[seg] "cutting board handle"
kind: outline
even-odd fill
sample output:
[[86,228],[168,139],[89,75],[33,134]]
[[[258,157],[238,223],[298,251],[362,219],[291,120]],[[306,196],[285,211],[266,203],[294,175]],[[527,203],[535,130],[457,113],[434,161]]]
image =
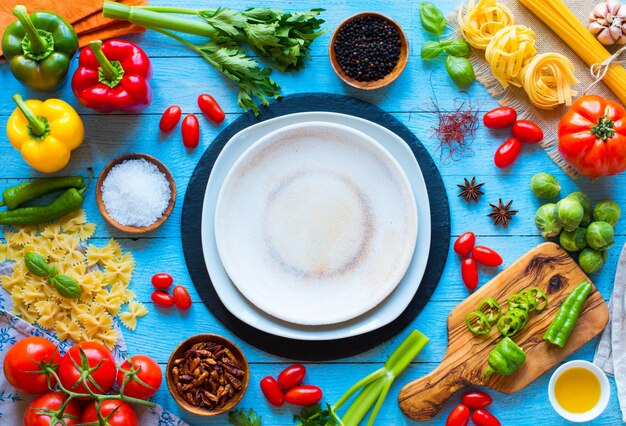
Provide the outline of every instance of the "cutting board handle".
[[445,358],[437,369],[427,375],[408,384],[400,391],[398,398],[399,405],[404,414],[413,420],[422,421],[430,420],[439,412],[443,405],[453,394],[467,385],[461,377],[462,366],[447,364]]

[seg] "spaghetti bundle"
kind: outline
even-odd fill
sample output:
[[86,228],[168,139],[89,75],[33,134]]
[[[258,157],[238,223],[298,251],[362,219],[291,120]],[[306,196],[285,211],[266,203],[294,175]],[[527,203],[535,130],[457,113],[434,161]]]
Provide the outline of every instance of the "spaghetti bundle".
[[485,58],[490,65],[493,75],[502,85],[505,89],[510,84],[520,87],[522,84],[521,77],[523,69],[535,55],[537,51],[535,44],[536,36],[534,32],[528,27],[521,25],[511,25],[500,30],[493,36],[486,49],[485,54]]
[[515,24],[515,18],[511,11],[503,4],[493,0],[479,0],[477,4],[474,0],[469,0],[464,15],[463,12],[464,7],[459,7],[458,16],[459,27],[465,40],[473,47],[478,49],[485,50],[493,37],[497,32],[505,27]]
[[550,110],[556,108],[559,104],[571,105],[571,100],[578,93],[572,90],[572,85],[579,81],[574,75],[574,69],[570,60],[561,54],[555,53],[543,53],[535,56],[526,67],[522,70],[522,85],[532,103],[539,108]]

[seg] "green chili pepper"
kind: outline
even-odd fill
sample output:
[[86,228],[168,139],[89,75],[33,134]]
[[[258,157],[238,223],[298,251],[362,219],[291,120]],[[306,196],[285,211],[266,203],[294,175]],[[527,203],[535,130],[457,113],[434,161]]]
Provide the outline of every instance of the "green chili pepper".
[[83,195],[89,186],[93,177],[93,172],[87,183],[82,189],[73,188],[69,188],[51,203],[45,206],[27,207],[15,209],[15,210],[0,212],[0,225],[13,225],[17,226],[38,224],[54,220],[66,215],[80,208],[84,201]]
[[57,268],[55,266],[48,263],[45,257],[37,253],[29,252],[24,255],[24,262],[28,270],[34,275],[46,278],[49,284],[54,286],[57,291],[62,297],[69,298],[77,298],[81,296],[81,288],[75,280],[68,276],[58,274]]
[[523,363],[525,361],[526,355],[522,348],[521,348],[508,337],[504,337],[491,351],[489,355],[488,364],[487,368],[483,376],[484,380],[493,374],[508,375],[513,374]]
[[511,296],[507,299],[509,309],[519,308],[524,310],[528,312],[530,310],[530,306],[529,302],[525,296],[520,293],[518,293]]
[[485,315],[487,319],[490,324],[497,322],[500,317],[501,313],[501,309],[497,301],[493,298],[489,298],[481,302],[477,310]]
[[505,313],[499,320],[497,325],[498,329],[503,336],[509,337],[514,335],[522,329],[524,325],[522,319],[510,313]]
[[[80,176],[69,176],[65,177],[58,177],[46,178],[28,182],[8,188],[2,194],[2,202],[0,202],[0,206],[6,205],[10,210],[14,209],[27,202],[49,193],[60,190],[71,188],[81,189],[85,187],[84,177]],[[93,170],[89,168],[91,175],[93,175]]]
[[590,282],[584,281],[575,288],[562,303],[555,317],[544,335],[543,339],[561,348],[565,346],[582,310],[587,297],[591,294],[593,287]]
[[547,306],[548,302],[548,298],[546,294],[541,290],[537,287],[533,287],[523,291],[520,293],[525,296],[529,302],[530,306],[530,310],[535,310],[541,312]]
[[19,20],[7,26],[2,39],[2,49],[14,76],[23,83],[34,89],[48,91],[54,90],[62,85],[68,72],[71,60],[78,48],[78,40],[74,29],[61,16],[54,13],[43,11],[34,12],[29,17],[26,7],[22,5],[18,5],[13,8],[13,13]]
[[466,322],[467,326],[472,333],[476,335],[483,335],[488,334],[491,330],[491,325],[486,315],[478,311],[470,312],[466,317]]

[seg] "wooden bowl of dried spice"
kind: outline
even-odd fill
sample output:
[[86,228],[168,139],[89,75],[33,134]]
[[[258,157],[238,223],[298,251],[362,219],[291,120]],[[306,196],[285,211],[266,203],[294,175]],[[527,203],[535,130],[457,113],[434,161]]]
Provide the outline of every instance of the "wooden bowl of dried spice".
[[393,82],[405,69],[409,55],[409,47],[407,37],[400,25],[394,20],[382,14],[375,12],[364,12],[351,16],[340,23],[333,33],[329,46],[329,56],[332,67],[341,80],[353,87],[364,90],[372,90],[381,88]]
[[213,334],[200,334],[184,340],[173,352],[168,361],[166,369],[166,382],[170,393],[176,402],[184,409],[193,414],[201,416],[215,416],[233,409],[239,402],[245,394],[249,381],[249,366],[243,352],[231,341],[221,336]]

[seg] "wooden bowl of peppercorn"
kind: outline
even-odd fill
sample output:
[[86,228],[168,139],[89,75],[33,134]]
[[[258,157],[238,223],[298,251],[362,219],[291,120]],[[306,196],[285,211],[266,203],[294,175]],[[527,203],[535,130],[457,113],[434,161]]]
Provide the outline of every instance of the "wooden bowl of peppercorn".
[[380,13],[374,12],[363,12],[352,16],[341,22],[332,34],[329,46],[329,56],[332,67],[341,80],[353,87],[364,90],[372,90],[384,87],[394,81],[405,69],[409,55],[409,47],[407,37],[400,25],[394,20]]
[[246,358],[241,350],[232,342],[224,337],[213,334],[200,334],[188,338],[176,347],[169,359],[166,368],[166,381],[169,392],[180,407],[193,414],[206,417],[215,416],[229,411],[235,407],[243,397],[248,387],[250,370]]

